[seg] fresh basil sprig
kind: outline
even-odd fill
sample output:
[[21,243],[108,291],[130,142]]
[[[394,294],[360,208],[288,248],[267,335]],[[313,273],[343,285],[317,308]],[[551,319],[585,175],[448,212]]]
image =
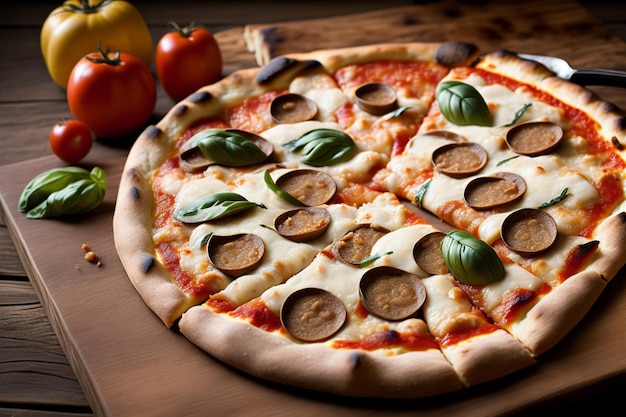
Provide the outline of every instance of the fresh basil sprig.
[[530,106],[532,106],[532,103],[525,103],[521,108],[517,110],[513,119],[510,123],[504,125],[503,127],[509,127],[514,125],[523,115]]
[[441,242],[440,246],[443,258],[446,265],[455,278],[466,284],[475,285],[485,285],[503,279],[505,272],[502,262],[493,248],[485,242],[464,231],[454,230],[447,234]]
[[352,138],[344,132],[332,129],[321,128],[310,131],[295,139],[288,142],[283,145],[289,152],[301,152],[301,162],[308,165],[319,167],[331,165],[348,160],[352,157],[356,150],[356,146]]
[[267,156],[254,142],[235,132],[218,129],[206,129],[195,134],[190,140],[192,145],[197,147],[207,159],[214,161],[218,164],[230,166],[245,166],[259,163],[265,160]]
[[29,182],[22,193],[18,203],[20,211],[27,211],[27,218],[35,219],[55,217],[73,214],[79,214],[89,212],[100,205],[107,191],[107,187],[105,182],[106,172],[97,166],[90,171],[79,167],[66,167],[47,171],[38,175]]
[[281,188],[275,183],[271,177],[269,170],[266,170],[264,174],[264,181],[270,190],[287,202],[293,205],[302,207],[306,205]]
[[432,181],[432,178],[429,178],[429,179],[419,186],[414,198],[414,202],[417,207],[422,208],[422,206],[423,200],[428,189]]
[[521,155],[515,155],[513,156],[500,161],[496,164],[496,166],[500,166],[510,161],[519,157]]
[[384,256],[388,256],[394,253],[392,252],[394,251],[389,251],[382,254],[375,254],[368,257],[360,261],[353,263],[353,265],[361,267],[365,267],[368,266]]
[[443,116],[449,121],[460,126],[472,125],[485,126],[491,126],[492,122],[491,114],[485,100],[473,86],[459,81],[444,81],[439,84],[436,90],[436,101]]
[[189,205],[179,209],[174,212],[174,217],[178,220],[184,223],[199,223],[219,219],[255,207],[266,208],[263,204],[252,202],[248,200],[244,197],[234,192],[218,192],[198,199]]
[[73,182],[83,179],[89,178],[90,172],[84,168],[72,166],[52,169],[41,173],[28,182],[19,199],[18,206],[19,211],[27,211],[45,201],[51,193],[61,190]]
[[560,195],[550,200],[539,205],[538,208],[545,208],[556,204],[559,203],[564,200],[571,194],[569,194],[569,190],[566,186],[566,188],[564,188]]

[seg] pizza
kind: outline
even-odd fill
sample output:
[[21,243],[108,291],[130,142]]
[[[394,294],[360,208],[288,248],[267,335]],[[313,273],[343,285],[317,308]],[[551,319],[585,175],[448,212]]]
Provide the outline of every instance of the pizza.
[[507,51],[480,53],[475,46],[461,42],[437,43],[387,43],[279,56],[262,67],[239,70],[177,103],[158,123],[145,129],[130,150],[121,178],[113,224],[116,249],[127,275],[145,303],[168,329],[175,329],[208,354],[255,377],[302,388],[353,397],[416,398],[432,396],[497,379],[537,363],[538,358],[560,341],[585,315],[626,261],[625,175],[626,121],[617,108],[583,88],[558,78],[546,68]]

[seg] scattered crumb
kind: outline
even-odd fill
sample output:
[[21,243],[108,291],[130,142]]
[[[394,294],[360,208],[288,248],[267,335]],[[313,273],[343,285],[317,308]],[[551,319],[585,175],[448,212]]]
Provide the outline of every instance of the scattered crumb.
[[94,264],[99,267],[101,267],[102,263],[94,251],[92,251],[86,243],[83,243],[81,247],[86,253],[84,258],[89,262]]

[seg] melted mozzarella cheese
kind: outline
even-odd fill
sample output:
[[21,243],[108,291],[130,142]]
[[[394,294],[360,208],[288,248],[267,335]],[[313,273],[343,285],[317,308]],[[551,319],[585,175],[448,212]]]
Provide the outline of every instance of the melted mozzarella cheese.
[[376,266],[391,266],[414,274],[423,278],[430,275],[419,267],[416,263],[413,256],[413,247],[418,240],[427,234],[437,230],[429,224],[419,224],[392,231],[382,236],[375,244],[372,249],[372,254],[387,254],[377,260],[374,264]]
[[422,281],[427,291],[427,297],[423,307],[423,314],[430,331],[435,337],[443,337],[452,332],[472,329],[484,323],[484,319],[474,313],[472,305],[461,290],[457,286],[453,277],[448,274],[443,275],[435,275],[422,279]]

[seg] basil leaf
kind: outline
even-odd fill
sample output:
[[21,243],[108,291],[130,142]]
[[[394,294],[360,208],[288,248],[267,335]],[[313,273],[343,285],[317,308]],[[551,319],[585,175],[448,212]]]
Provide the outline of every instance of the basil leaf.
[[284,144],[285,149],[291,152],[301,152],[301,162],[313,166],[319,167],[331,165],[348,160],[352,157],[356,150],[356,145],[350,136],[344,132],[332,129],[321,128],[310,131],[299,137]]
[[353,263],[353,265],[361,267],[363,267],[367,266],[371,264],[381,257],[386,256],[393,254],[393,251],[389,251],[382,254],[375,254],[360,261],[355,263]]
[[195,134],[190,140],[193,145],[197,147],[207,159],[214,161],[218,164],[230,166],[245,166],[259,163],[265,160],[267,156],[254,142],[237,133],[220,129],[207,129]]
[[195,201],[188,206],[179,209],[174,212],[174,217],[178,220],[184,223],[199,223],[219,219],[254,207],[267,208],[262,204],[249,201],[244,197],[234,192],[218,192],[213,194],[200,198]]
[[471,85],[458,81],[444,81],[439,84],[436,90],[436,101],[443,116],[450,122],[460,126],[472,125],[485,126],[491,126],[492,122],[491,114],[485,101],[478,91]]
[[278,186],[276,184],[271,177],[269,170],[266,170],[264,174],[264,180],[266,184],[270,190],[287,202],[293,205],[302,207],[306,205],[304,204],[284,190]]
[[519,155],[515,155],[515,156],[510,157],[500,161],[496,164],[496,166],[500,166],[510,161],[519,157]]
[[213,234],[212,232],[207,234],[206,234],[202,239],[200,243],[200,248],[205,248],[209,240]]
[[49,194],[46,199],[36,206],[28,211],[27,218],[35,219],[44,218],[56,217],[73,214],[79,214],[88,212],[94,209],[100,205],[106,193],[107,189],[105,182],[106,174],[101,168],[95,167],[89,173],[89,177],[77,180],[56,191]]
[[527,103],[515,113],[514,119],[509,123],[504,125],[503,127],[509,127],[515,124],[532,104],[533,103]]
[[404,107],[398,107],[397,109],[390,113],[385,116],[385,118],[386,120],[399,117],[400,116],[406,111],[410,109],[410,107],[406,106],[402,106]]
[[431,183],[432,179],[433,178],[430,178],[422,184],[419,187],[414,198],[414,203],[417,207],[422,208],[422,205],[423,199]]
[[464,231],[454,230],[447,234],[441,242],[440,246],[443,258],[446,265],[452,274],[461,282],[472,285],[483,285],[498,281],[504,278],[505,271],[502,262],[493,248],[485,242]]
[[569,193],[569,189],[566,187],[561,193],[560,195],[554,198],[547,202],[545,202],[538,206],[538,208],[545,208],[556,204],[564,200],[570,195]]
[[90,172],[84,168],[69,166],[71,167],[56,168],[43,172],[31,179],[22,192],[18,202],[18,210],[25,211],[29,210],[45,201],[51,193],[61,190],[73,182],[83,179],[89,178]]

